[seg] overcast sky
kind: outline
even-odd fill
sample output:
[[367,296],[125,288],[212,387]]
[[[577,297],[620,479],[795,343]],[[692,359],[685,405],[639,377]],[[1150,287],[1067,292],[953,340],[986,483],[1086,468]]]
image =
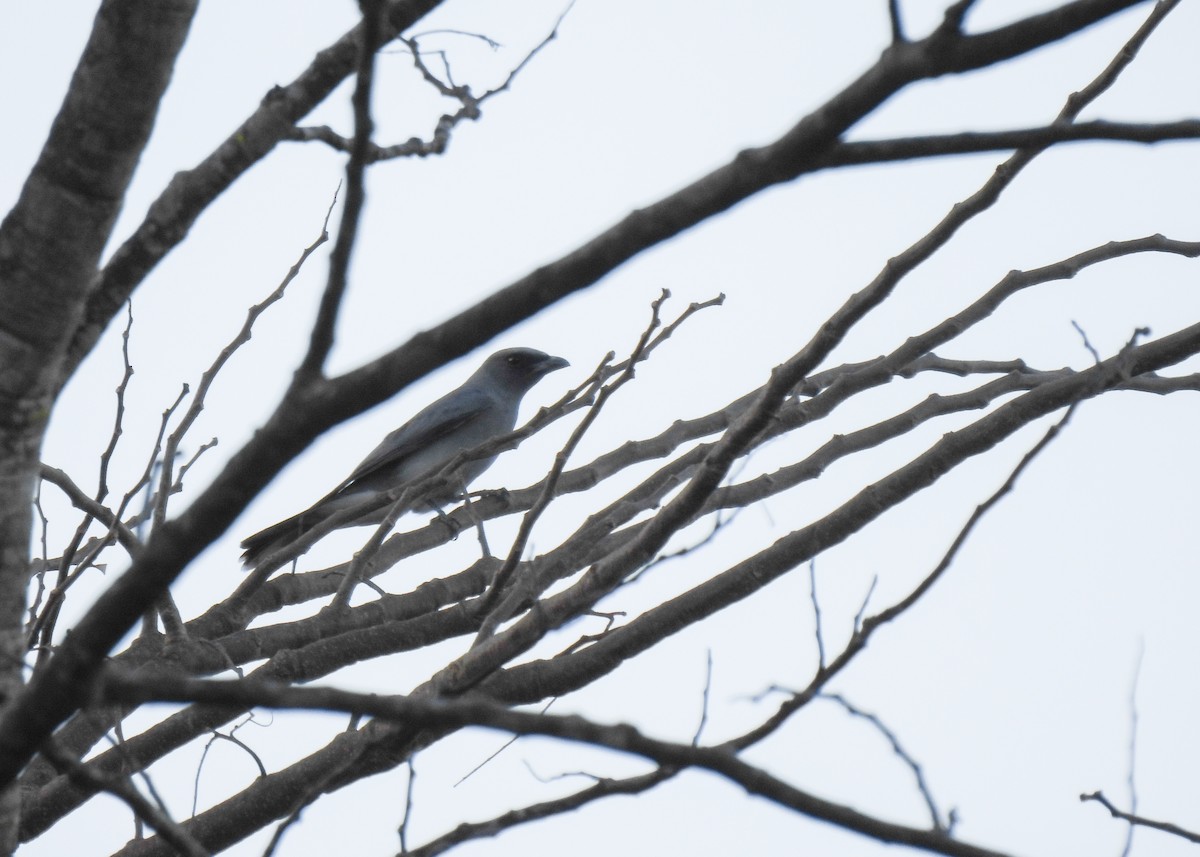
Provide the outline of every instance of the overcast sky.
[[[1120,393],[1090,402],[971,539],[949,576],[832,688],[883,719],[919,761],[943,812],[955,806],[963,839],[1023,855],[1119,854],[1124,828],[1078,794],[1101,789],[1126,806],[1131,687],[1140,656],[1136,777],[1141,812],[1195,829],[1200,758],[1196,535],[1198,397]],[[438,159],[387,162],[370,170],[368,203],[330,368],[345,371],[392,348],[753,146],[769,142],[872,64],[889,39],[884,3],[577,2],[554,40]],[[631,348],[661,288],[672,290],[674,311],[725,292],[727,303],[688,322],[616,399],[579,450],[578,462],[685,418],[705,414],[760,384],[853,292],[987,178],[1003,153],[818,174],[767,192],[656,249],[313,444],[180,579],[175,592],[188,619],[238,582],[237,541],[321,497],[390,429],[469,374],[492,348],[524,344],[566,357],[575,368],[552,375],[526,398],[526,416],[583,378],[606,351]],[[163,409],[198,376],[318,232],[344,168],[343,159],[319,143],[285,144],[225,193],[134,296],[131,356],[135,369],[114,485],[128,485],[142,469]],[[1195,144],[1087,143],[1051,151],[851,334],[827,365],[875,357],[970,302],[1011,269],[1037,267],[1109,241],[1153,234],[1195,241],[1200,170]],[[713,664],[707,741],[733,736],[772,709],[767,687],[805,685],[816,661],[807,573],[803,568],[707,624],[682,634],[551,710],[637,724],[654,736],[688,741],[700,717],[708,651]],[[116,233],[122,241],[175,172],[195,165],[252,111],[271,86],[287,82],[356,21],[350,0],[203,2]],[[892,850],[753,799],[712,775],[689,774],[637,799],[614,799],[459,850],[459,854],[725,853],[879,855]],[[1024,360],[1043,370],[1092,363],[1072,320],[1109,356],[1142,325],[1160,336],[1200,319],[1195,262],[1148,257],[1124,260],[1024,294],[947,351],[947,356]],[[815,562],[829,647],[842,642],[874,577],[873,605],[893,602],[935,565],[961,525],[1046,430],[1041,422],[966,465]],[[1140,7],[1068,41],[992,70],[912,87],[851,131],[853,139],[1043,125],[1110,60],[1148,12]],[[584,779],[541,781],[569,771],[614,776],[645,769],[635,761],[543,740],[522,740],[458,788],[453,785],[506,739],[472,730],[420,754],[410,842],[418,844],[456,824],[580,788]],[[926,815],[910,774],[872,728],[829,703],[817,704],[748,757],[799,787],[883,817],[920,826]],[[10,4],[0,36],[0,64],[7,77],[0,191],[11,205],[52,121],[98,4]],[[191,473],[199,489],[273,410],[303,349],[327,268],[324,251],[313,259],[214,388],[188,451],[214,435],[221,441]],[[605,608],[633,613],[727,567],[845,500],[975,414],[935,422],[893,446],[831,468],[819,481],[748,510],[715,543],[673,571],[611,597]],[[420,24],[425,49],[446,49],[456,79],[481,90],[498,83],[554,25],[563,0],[501,4],[452,0]],[[1198,115],[1200,8],[1184,2],[1086,118],[1169,120]],[[394,853],[406,779],[400,771],[361,782],[310,809],[279,854]],[[43,457],[92,486],[121,371],[119,329],[113,328],[64,393]],[[380,55],[375,103],[378,142],[425,136],[449,105],[422,82],[402,50]],[[963,389],[959,379],[934,378],[879,393],[815,429],[782,439],[747,463],[746,475],[771,468],[933,392]],[[132,836],[127,810],[101,797],[22,853],[108,853]],[[239,734],[277,768],[296,757],[297,736],[337,732],[345,719],[269,715]],[[466,643],[350,671],[340,686],[403,693]],[[570,426],[559,426],[502,458],[475,487],[524,487],[546,466]],[[234,747],[217,746],[203,771],[201,804],[246,786],[256,771]],[[179,818],[188,815],[199,744],[152,771]],[[969,25],[981,30],[1053,3],[982,0]],[[366,531],[331,536],[303,560],[308,569],[346,557]],[[350,132],[346,85],[305,121]],[[921,36],[940,18],[942,2],[901,2],[911,33]],[[1133,854],[1184,855],[1185,842],[1140,831]],[[49,495],[53,538],[64,539],[76,521]],[[594,498],[569,498],[547,523],[575,520]],[[424,580],[419,561],[390,579],[392,592]],[[476,545],[462,538],[445,562],[468,561]],[[229,853],[261,854],[263,836]],[[496,48],[448,29],[487,34]]]

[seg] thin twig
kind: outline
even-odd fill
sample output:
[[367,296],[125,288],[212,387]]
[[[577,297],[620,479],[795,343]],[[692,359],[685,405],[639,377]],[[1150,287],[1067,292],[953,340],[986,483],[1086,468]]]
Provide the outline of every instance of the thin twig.
[[[814,619],[814,632],[817,648],[819,669],[823,669],[826,664],[826,655],[823,635],[821,610],[817,593],[816,572],[816,562],[814,557],[808,563],[810,589],[810,597]],[[859,628],[859,622],[857,618],[854,627]]]
[[289,286],[299,274],[308,258],[329,239],[328,224],[337,200],[336,190],[325,214],[320,233],[317,238],[302,251],[299,257],[276,287],[262,300],[249,308],[241,327],[202,374],[189,407],[168,439],[165,449],[162,471],[159,478],[158,499],[154,512],[154,527],[160,526],[166,517],[166,500],[181,482],[186,472],[203,452],[216,445],[216,438],[204,445],[180,468],[177,479],[174,475],[174,464],[181,442],[204,408],[207,395],[216,379],[227,363],[240,348],[251,340],[255,323],[268,308],[283,298]]
[[839,694],[821,694],[820,698],[827,699],[837,703],[850,715],[868,721],[889,743],[893,751],[910,769],[914,777],[918,789],[928,809],[933,828],[949,836],[952,832],[949,822],[944,822],[919,763],[904,749],[895,733],[875,714],[859,709]]
[[702,696],[701,716],[691,742],[693,746],[699,746],[702,735],[708,721],[709,707],[713,673],[713,660],[711,647],[706,652],[706,660],[705,681]]
[[1095,364],[1101,363],[1101,357],[1098,351],[1091,343],[1085,330],[1075,320],[1071,320],[1071,324],[1080,336],[1083,344],[1092,357]]
[[[554,497],[557,484],[568,459],[598,417],[605,404],[617,391],[634,377],[634,368],[644,357],[644,352],[653,332],[661,326],[661,308],[671,294],[665,287],[651,305],[651,317],[626,362],[626,369],[612,381],[598,389],[593,403],[557,455],[536,501],[524,517],[504,564],[497,573],[488,592],[480,601],[478,611],[484,618],[473,645],[477,646],[492,635],[497,627],[508,619],[511,599],[501,603],[496,610],[491,607],[499,600],[513,572],[516,568],[536,522]],[[609,363],[612,357],[606,357],[601,365]]]
[[1113,818],[1125,821],[1131,825],[1147,827],[1179,837],[1193,843],[1200,844],[1200,832],[1195,832],[1181,827],[1172,823],[1154,820],[1122,811],[1109,801],[1099,790],[1095,792],[1080,795],[1080,802],[1097,802],[1107,809]]
[[408,829],[412,816],[414,801],[414,791],[416,775],[414,758],[411,754],[406,761],[408,772],[406,784],[406,794],[404,811],[401,823],[398,829],[398,835],[400,843],[401,855],[408,854]]
[[303,386],[322,376],[324,364],[333,345],[336,322],[346,288],[351,255],[355,244],[365,200],[365,175],[374,124],[371,115],[371,92],[373,87],[376,52],[386,7],[382,0],[359,0],[362,17],[355,88],[352,98],[355,131],[346,168],[346,197],[337,238],[331,253],[329,273],[316,318],[310,333],[309,348],[297,370],[295,384]]
[[906,41],[902,21],[900,9],[899,0],[888,0],[888,10],[891,29],[892,44],[899,43]]
[[158,806],[148,800],[133,786],[128,777],[110,778],[99,775],[77,761],[59,747],[51,738],[40,747],[40,752],[73,781],[83,788],[107,792],[125,803],[139,820],[146,823],[179,853],[188,857],[209,857],[209,851],[204,848]]
[[767,721],[725,744],[731,749],[743,749],[775,731],[797,711],[818,695],[827,684],[847,667],[866,646],[875,631],[902,615],[927,593],[948,569],[974,529],[987,513],[1011,490],[1022,473],[1058,435],[1069,421],[1078,403],[1072,403],[1066,412],[1022,458],[999,489],[975,509],[937,565],[905,598],[876,614],[864,619],[867,601],[877,582],[873,579],[868,596],[854,621],[854,632],[843,650],[826,666],[818,670],[805,689],[792,695]]
[[[1137,692],[1144,656],[1144,640],[1139,640],[1138,652],[1129,694],[1129,712],[1130,720],[1129,729],[1127,783],[1129,795],[1129,813],[1136,816],[1138,808],[1138,798],[1135,781],[1137,750],[1138,719]],[[1122,856],[1127,857],[1131,854],[1135,825],[1131,824],[1128,828]]]

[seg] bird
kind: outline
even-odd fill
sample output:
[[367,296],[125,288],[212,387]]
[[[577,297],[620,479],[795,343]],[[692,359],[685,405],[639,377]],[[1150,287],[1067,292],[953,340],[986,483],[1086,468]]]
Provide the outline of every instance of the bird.
[[[242,540],[242,562],[248,569],[258,566],[265,557],[290,543],[336,513],[409,482],[434,473],[459,454],[514,430],[521,398],[547,374],[571,365],[566,360],[529,347],[506,348],[491,355],[461,386],[432,403],[391,433],[330,493],[305,510]],[[466,462],[458,471],[463,488],[492,465],[496,455]],[[386,517],[387,508],[378,508],[346,521],[342,527],[378,524]],[[459,496],[454,490],[444,490],[438,495],[421,498],[421,504],[434,510]]]

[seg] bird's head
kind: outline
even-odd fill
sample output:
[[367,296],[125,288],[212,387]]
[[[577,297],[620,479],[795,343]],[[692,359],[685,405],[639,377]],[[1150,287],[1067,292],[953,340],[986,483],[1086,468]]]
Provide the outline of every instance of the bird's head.
[[547,374],[570,365],[565,359],[547,354],[535,349],[519,347],[501,350],[491,355],[478,370],[477,375],[483,375],[493,382],[510,390],[524,392],[530,389]]

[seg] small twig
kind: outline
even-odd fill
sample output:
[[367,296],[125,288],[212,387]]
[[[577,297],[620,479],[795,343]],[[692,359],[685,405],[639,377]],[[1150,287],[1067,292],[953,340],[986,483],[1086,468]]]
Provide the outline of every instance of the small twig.
[[[1136,816],[1138,808],[1138,799],[1135,781],[1138,721],[1137,692],[1144,655],[1144,640],[1140,640],[1129,695],[1130,732],[1129,733],[1127,783],[1129,794],[1130,813]],[[1130,857],[1135,826],[1131,824],[1128,829],[1122,857]]]
[[[808,565],[809,571],[810,595],[814,618],[814,631],[817,648],[819,669],[824,669],[826,662],[826,655],[823,635],[821,610],[817,593],[815,557],[810,560]],[[854,626],[857,631],[860,619],[856,617]],[[865,602],[862,608],[865,609]]]
[[286,831],[298,822],[305,808],[313,804],[330,784],[340,777],[358,761],[360,753],[350,753],[340,763],[330,767],[320,776],[309,784],[307,789],[297,797],[292,811],[277,826],[267,846],[264,850],[262,857],[272,857],[278,848]]
[[325,362],[333,345],[335,327],[346,287],[351,255],[355,244],[366,197],[365,176],[374,125],[371,113],[371,93],[373,86],[376,55],[375,48],[379,41],[385,4],[380,0],[360,0],[359,6],[362,15],[355,89],[351,99],[354,118],[354,134],[346,167],[346,196],[337,238],[330,255],[329,272],[316,317],[310,332],[308,349],[296,373],[293,387],[307,385],[322,376]]
[[198,807],[198,799],[201,775],[210,750],[217,741],[223,739],[229,741],[242,749],[253,759],[259,770],[261,777],[267,777],[267,771],[260,757],[246,743],[235,737],[235,733],[244,726],[255,721],[253,711],[248,716],[231,728],[228,735],[213,729],[203,749],[197,766],[193,784],[193,797],[191,815],[195,817]]
[[892,40],[893,44],[905,42],[906,38],[904,34],[900,9],[899,4],[899,0],[888,0],[888,10],[891,28]]
[[[161,454],[168,426],[175,413],[190,392],[190,386],[185,383],[174,401],[161,415],[159,429],[145,468],[136,482],[127,490],[115,512],[116,518],[121,518],[125,510],[143,488],[153,483],[162,463]],[[156,494],[147,495],[146,504],[154,514],[165,501],[158,499]],[[140,519],[143,523],[147,519],[144,514]]]
[[95,498],[98,503],[103,501],[108,492],[107,478],[109,465],[123,431],[123,420],[125,409],[125,398],[129,383],[134,371],[130,360],[129,343],[133,321],[132,308],[132,300],[126,300],[127,320],[122,335],[122,356],[124,369],[122,377],[116,389],[116,405],[112,430],[108,444],[100,458],[97,490]]
[[962,26],[966,15],[977,0],[959,0],[946,9],[942,22],[939,26],[936,35],[946,38],[960,36],[962,32]]
[[[522,555],[535,523],[548,506],[555,493],[559,478],[570,456],[597,418],[611,396],[634,377],[634,366],[643,359],[643,354],[653,332],[661,326],[661,308],[671,294],[665,287],[651,305],[651,317],[628,358],[625,370],[612,381],[599,388],[592,405],[557,455],[536,501],[524,517],[504,564],[497,572],[488,591],[480,600],[478,611],[484,618],[473,645],[478,645],[490,637],[498,626],[509,618],[508,614],[515,606],[513,598],[500,602],[501,596]],[[609,354],[602,363],[601,368],[612,360]],[[498,601],[499,605],[495,610],[491,609]]]
[[37,513],[39,520],[41,554],[40,567],[35,576],[36,582],[36,588],[27,610],[28,618],[26,625],[26,635],[29,636],[37,619],[38,613],[46,590],[45,581],[45,574],[49,567],[48,529],[49,522],[41,502],[41,483],[40,479],[35,488],[34,501],[34,508]]
[[[611,364],[612,354],[607,355],[584,383],[567,394],[560,406],[570,400],[584,402],[594,399],[588,414],[576,428],[564,447],[556,457],[554,467],[544,481],[541,493],[522,523],[522,532],[527,532],[550,499],[567,458],[598,415],[598,411],[613,393],[632,378],[636,364],[645,360],[686,321],[699,311],[723,303],[724,293],[704,302],[693,302],[672,322],[660,330],[657,336],[650,336],[661,327],[660,313],[662,305],[671,293],[664,288],[659,297],[652,303],[651,320],[628,358],[617,364]],[[487,617],[476,637],[475,645],[489,636],[514,610],[524,595],[514,591],[494,610],[493,606],[500,598],[520,556],[514,549],[524,544],[520,533],[505,563],[497,573],[489,589],[476,609]],[[615,376],[616,380],[611,383],[604,383]]]
[[[631,574],[628,580],[631,582],[641,577],[651,570],[665,563],[686,557],[714,542],[721,531],[730,524],[744,511],[744,507],[730,509],[728,516],[722,517],[719,509],[714,513],[712,525],[702,539],[667,553],[661,554],[645,566]],[[735,481],[732,473],[727,481]]]
[[[358,584],[368,577],[379,549],[387,535],[391,532],[402,515],[413,509],[417,498],[427,496],[419,490],[427,482],[423,480],[393,489],[380,496],[387,496],[399,492],[397,497],[362,548],[355,553],[330,604],[330,608],[340,610],[349,607],[352,596]],[[335,514],[307,533],[307,537],[324,535],[321,530],[328,531],[330,523],[338,520],[339,514]]]
[[188,857],[209,857],[209,853],[161,808],[145,798],[133,785],[128,777],[110,779],[99,774],[77,761],[56,744],[53,739],[49,739],[40,747],[40,752],[80,788],[107,792],[125,803],[134,814],[136,819],[154,829],[162,839],[179,853]]
[[66,472],[43,463],[39,472],[41,480],[49,482],[59,488],[67,497],[75,507],[111,530],[123,547],[132,554],[140,547],[140,542],[134,533],[123,523],[101,502],[86,494],[71,478]]
[[[109,672],[99,689],[99,699],[199,701],[223,704],[259,704],[296,709],[355,712],[404,724],[408,728],[429,726],[441,730],[457,726],[476,725],[516,734],[547,736],[581,742],[645,758],[659,766],[672,769],[685,766],[712,771],[746,791],[788,809],[870,836],[877,840],[959,857],[997,857],[998,852],[958,840],[948,840],[942,833],[879,819],[807,792],[742,759],[730,745],[695,746],[651,738],[630,723],[599,724],[582,717],[521,712],[482,698],[447,699],[424,696],[385,696],[317,687],[272,686],[255,682],[192,679],[174,676],[155,676],[152,682],[140,683],[135,676]],[[361,762],[364,754],[376,746],[363,741],[326,768],[301,799],[297,811]]]
[[[482,116],[481,105],[499,93],[507,91],[515,78],[546,45],[557,37],[558,28],[571,7],[568,5],[548,35],[523,58],[500,85],[478,96],[473,95],[470,86],[454,84],[448,61],[443,51],[433,52],[442,59],[448,82],[442,81],[425,65],[418,41],[424,34],[401,40],[413,57],[414,65],[425,80],[443,96],[458,101],[460,106],[456,112],[442,115],[437,121],[433,133],[427,141],[415,136],[402,143],[382,147],[368,140],[361,148],[363,164],[372,164],[380,161],[406,157],[428,157],[442,154],[448,149],[453,131],[461,122],[478,120]],[[348,138],[338,133],[328,126],[291,127],[286,133],[286,138],[298,142],[316,141],[324,143],[338,151],[350,153],[360,150],[357,138]],[[495,46],[499,46],[485,37],[479,36]]]
[[408,827],[412,816],[415,780],[416,775],[414,760],[411,755],[406,761],[408,772],[404,812],[401,823],[398,829],[398,835],[400,843],[400,854],[408,854]]
[[701,717],[692,739],[692,746],[699,746],[702,734],[707,724],[708,718],[713,672],[713,661],[711,647],[706,652],[706,663],[705,682],[702,697]]
[[504,82],[499,86],[487,92],[479,98],[479,104],[497,94],[506,91],[517,76],[533,59],[540,52],[551,42],[557,38],[559,28],[573,7],[575,0],[570,0],[556,21],[552,29],[525,57],[509,74]]
[[488,47],[493,50],[497,50],[503,47],[503,44],[493,39],[485,34],[450,28],[437,28],[439,29],[427,30],[414,35],[414,38],[424,38],[425,36],[447,34],[458,35],[482,41],[486,43]]
[[894,753],[909,767],[913,774],[919,791],[927,806],[934,829],[949,836],[953,833],[951,827],[952,821],[944,822],[923,774],[922,768],[910,754],[903,748],[894,732],[875,714],[859,709],[839,694],[822,694],[818,697],[838,703],[848,714],[868,721],[890,744]]
[[170,489],[170,493],[175,494],[182,490],[183,481],[187,473],[203,454],[218,445],[218,439],[215,436],[208,441],[201,445],[192,455],[180,468],[175,480]]
[[174,477],[174,463],[181,442],[204,408],[207,395],[218,375],[236,352],[252,338],[254,325],[259,317],[271,306],[282,299],[288,287],[299,274],[308,258],[329,239],[328,226],[337,198],[336,190],[323,220],[320,235],[306,247],[277,286],[261,301],[248,309],[241,328],[219,353],[210,366],[204,371],[188,409],[166,442],[163,467],[159,478],[158,499],[154,513],[154,527],[160,526],[166,515],[166,500],[182,483],[184,476],[201,454],[217,444],[215,438],[200,447],[194,455],[179,469],[178,476]]
[[441,854],[466,841],[494,836],[507,829],[567,813],[593,802],[614,795],[634,795],[647,791],[678,773],[680,768],[663,766],[650,773],[621,780],[599,779],[582,791],[560,798],[523,807],[503,813],[488,821],[460,824],[451,831],[407,853],[413,857],[430,857]]
[[1200,833],[1194,832],[1171,823],[1152,820],[1144,817],[1121,811],[1105,797],[1101,791],[1096,791],[1092,793],[1080,795],[1080,802],[1086,802],[1093,801],[1099,803],[1107,809],[1114,818],[1125,821],[1132,825],[1146,827],[1180,837],[1190,842],[1200,844]]
[[[39,618],[32,625],[28,639],[30,648],[39,647],[38,664],[44,662],[50,651],[55,625],[67,591],[78,575],[70,572],[72,562],[95,516],[85,511],[84,517],[78,525],[60,560],[56,583]],[[96,491],[93,497],[95,506],[100,506],[108,493],[108,468],[123,431],[123,422],[127,389],[134,371],[129,357],[129,341],[133,320],[131,301],[126,301],[127,319],[122,335],[122,376],[116,389],[116,404],[112,429],[108,443],[100,458]],[[107,538],[111,538],[113,526],[110,522],[110,533],[98,549],[89,553],[89,560],[93,561],[108,543]],[[120,509],[113,518],[120,519]]]
[[871,582],[856,614],[853,621],[853,628],[855,634],[859,633],[863,627],[864,617],[873,593],[878,583],[878,574],[872,576]]
[[606,619],[606,626],[599,633],[583,635],[573,642],[562,651],[556,654],[556,658],[570,654],[586,646],[604,639],[612,630],[618,617],[627,616],[625,611],[604,612],[595,610],[589,610],[583,615]]
[[1099,364],[1102,360],[1100,355],[1096,348],[1091,343],[1085,331],[1075,320],[1071,320],[1071,324],[1081,337],[1083,345],[1089,352],[1093,358],[1095,364]]
[[754,744],[775,731],[794,714],[814,698],[864,650],[875,631],[894,620],[911,608],[945,573],[981,519],[1005,496],[1010,493],[1019,477],[1038,455],[1054,440],[1069,421],[1077,406],[1078,402],[1070,404],[1064,415],[1022,458],[999,489],[975,509],[935,568],[903,599],[874,615],[864,618],[868,602],[877,582],[875,577],[854,620],[854,632],[843,650],[825,667],[818,670],[805,689],[792,694],[768,720],[725,744],[730,750],[739,750]]
[[[488,756],[454,783],[455,789],[483,768],[511,746],[522,736],[518,735],[513,735],[496,750]],[[552,696],[540,710],[539,714],[545,714],[558,698]]]
[[537,771],[532,764],[527,760],[522,760],[527,772],[536,779],[539,783],[546,784],[569,779],[584,778],[594,783],[600,781],[601,777],[590,772],[581,770],[571,771],[563,771],[553,775],[544,775]]

